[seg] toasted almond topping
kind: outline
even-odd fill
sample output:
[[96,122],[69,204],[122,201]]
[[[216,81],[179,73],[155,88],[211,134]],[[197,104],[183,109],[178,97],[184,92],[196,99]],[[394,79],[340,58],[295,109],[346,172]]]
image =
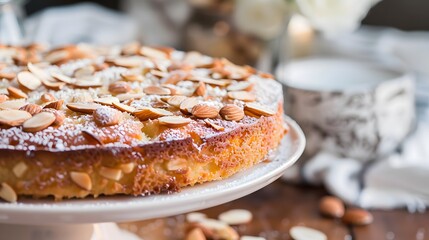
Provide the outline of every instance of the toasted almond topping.
[[67,60],[71,57],[70,54],[70,52],[66,50],[58,50],[51,52],[45,56],[44,60],[53,64],[54,64]]
[[131,91],[131,87],[126,82],[122,81],[118,81],[111,83],[108,88],[109,92],[116,95],[119,94],[127,93],[127,92]]
[[25,105],[18,109],[20,110],[29,112],[32,116],[33,115],[40,113],[42,111],[42,107],[36,104],[35,104],[30,103]]
[[230,84],[232,82],[228,80],[217,80],[209,78],[196,76],[193,76],[188,79],[188,80],[193,81],[197,81],[205,83],[211,85],[220,86],[224,87]]
[[230,85],[225,89],[228,91],[249,91],[253,89],[254,85],[255,84],[247,81],[243,81],[235,84]]
[[114,104],[112,103],[118,103],[120,102],[118,98],[116,97],[102,97],[104,98],[99,98],[92,100],[96,103],[100,103],[99,104],[110,106]]
[[28,169],[28,167],[24,162],[20,162],[14,166],[12,170],[12,171],[17,178],[21,178],[25,173]]
[[42,83],[46,88],[54,90],[59,90],[63,88],[66,84],[67,83],[61,82],[54,82],[50,81],[42,80]]
[[102,140],[96,135],[88,130],[82,130],[81,132],[84,137],[90,144],[95,145],[102,145],[104,144]]
[[180,116],[164,116],[166,117],[162,117],[158,118],[159,124],[172,128],[181,127],[186,125],[190,123],[191,121],[191,119],[182,117]]
[[0,193],[0,198],[8,202],[16,202],[17,200],[17,195],[13,188],[8,184],[4,182],[1,184]]
[[249,112],[258,116],[271,116],[275,115],[275,112],[271,110],[266,106],[260,104],[254,103],[246,103],[244,110]]
[[178,70],[176,71],[170,72],[170,74],[165,77],[163,77],[162,81],[161,79],[161,83],[166,84],[170,84],[174,85],[180,82],[181,81],[185,80],[188,75],[188,73],[184,71],[180,71]]
[[20,99],[16,100],[10,100],[0,103],[0,108],[1,110],[5,110],[12,109],[17,110],[23,106],[27,104],[27,102],[23,99]]
[[8,100],[10,98],[8,96],[4,94],[0,94],[0,103],[2,103]]
[[143,93],[136,93],[134,94],[128,93],[124,94],[120,94],[115,96],[122,102],[123,101],[124,101],[132,99],[139,99],[146,95]]
[[149,95],[169,95],[171,94],[171,90],[170,89],[157,86],[149,86],[143,89],[144,93],[148,94]]
[[258,75],[262,78],[270,79],[274,79],[274,76],[272,74],[261,72],[259,72]]
[[44,108],[52,108],[58,110],[60,110],[62,108],[64,101],[63,99],[55,101],[49,103],[44,106]]
[[79,78],[83,77],[90,76],[95,73],[95,67],[91,65],[90,65],[79,68],[73,73],[74,77]]
[[166,109],[170,107],[170,105],[164,102],[160,101],[156,101],[151,103],[151,107],[156,108],[161,108]]
[[137,55],[140,50],[140,48],[141,44],[139,42],[135,41],[130,43],[125,44],[122,48],[122,54],[125,55]]
[[182,101],[180,105],[180,109],[183,113],[188,114],[190,114],[192,110],[195,105],[199,104],[200,101],[196,98],[195,97],[191,97]]
[[52,102],[57,100],[55,96],[53,94],[49,93],[44,93],[43,95],[42,93],[41,100],[41,101],[45,103]]
[[36,65],[35,65],[30,62],[30,63],[27,64],[27,67],[29,71],[42,81],[53,81],[52,77],[48,74],[42,69]]
[[51,76],[55,79],[61,82],[63,82],[67,84],[74,84],[76,80],[65,75],[60,73],[51,73]]
[[142,82],[144,81],[144,77],[142,75],[132,74],[126,74],[122,73],[121,76],[125,81],[131,81],[131,82],[135,81]]
[[142,58],[136,57],[122,57],[113,60],[113,64],[120,67],[128,68],[132,68],[141,66],[144,64],[144,60]]
[[92,103],[68,103],[70,104],[66,104],[67,108],[75,112],[92,114],[97,108],[101,106],[100,104]]
[[187,214],[186,215],[186,221],[191,223],[194,222],[199,222],[199,221],[207,218],[207,215],[203,213],[197,212],[192,212]]
[[0,72],[0,79],[6,79],[10,81],[14,79],[16,76],[16,74],[11,72]]
[[113,102],[112,105],[119,110],[130,113],[132,113],[136,111],[136,108],[135,108],[131,106],[126,105],[118,102],[119,103]]
[[219,131],[223,131],[224,129],[224,127],[216,124],[209,120],[210,119],[205,119],[204,122],[209,126]]
[[224,118],[225,120],[234,121],[239,121],[244,117],[244,113],[243,109],[233,104],[228,104],[221,108],[220,112],[219,112],[223,119]]
[[10,97],[15,98],[28,98],[28,95],[21,90],[17,88],[10,86],[11,87],[7,87],[7,91],[8,91]]
[[121,169],[119,169],[104,167],[102,166],[99,171],[99,174],[104,177],[112,180],[119,181],[122,177],[122,173]]
[[198,104],[193,107],[191,112],[193,116],[197,117],[198,118],[215,118],[218,116],[219,112],[218,108],[215,108],[217,107],[202,104]]
[[195,228],[193,229],[189,232],[187,234],[185,238],[185,240],[206,240],[206,238],[204,234],[203,230],[202,230],[199,228]]
[[54,114],[55,116],[55,120],[53,124],[54,125],[60,125],[64,122],[65,118],[65,117],[64,113],[60,111],[53,108],[46,108],[41,111],[43,112],[49,112]]
[[18,126],[20,125],[32,117],[32,115],[26,111],[18,110],[3,110],[1,111],[0,112],[0,124],[3,124],[9,126]]
[[188,98],[185,96],[175,95],[177,96],[173,96],[166,99],[166,102],[172,106],[176,107],[180,107],[181,103]]
[[74,172],[70,172],[70,176],[73,182],[79,186],[80,187],[88,191],[90,191],[92,188],[92,182],[90,177],[88,173],[82,172],[76,172],[72,171]]
[[205,96],[206,92],[206,88],[205,83],[201,82],[199,82],[197,87],[194,92],[195,95],[200,96]]
[[142,48],[141,46],[139,53],[144,56],[149,58],[158,59],[168,59],[168,55],[164,52],[156,49],[144,46]]
[[135,167],[135,163],[131,162],[129,163],[122,164],[121,163],[120,168],[122,171],[123,172],[126,174],[127,174],[131,173],[134,169]]
[[169,73],[156,70],[150,70],[150,73],[155,76],[157,77],[164,78],[168,77],[169,75]]
[[157,108],[147,107],[143,107],[145,108],[138,109],[132,113],[142,121],[145,121],[151,119],[156,119],[160,117],[173,115],[171,112],[163,109]]
[[181,158],[177,158],[175,159],[169,160],[166,165],[168,171],[186,171],[188,168],[186,159]]
[[42,112],[35,115],[31,118],[27,120],[23,123],[23,130],[27,132],[35,132],[40,131],[50,126],[54,122],[56,118],[54,114],[49,112]]
[[221,213],[218,217],[220,221],[224,222],[230,225],[235,225],[244,224],[250,222],[252,219],[252,214],[250,211],[243,209],[234,209]]
[[122,117],[122,116],[121,112],[113,108],[105,106],[104,106],[97,108],[93,113],[94,121],[100,126],[110,126],[118,124]]
[[252,102],[256,100],[256,97],[251,93],[244,91],[234,91],[232,92],[228,92],[228,97],[232,99],[239,100],[246,102]]
[[77,88],[94,88],[101,87],[102,85],[102,83],[98,81],[93,81],[77,79],[73,84],[74,87]]

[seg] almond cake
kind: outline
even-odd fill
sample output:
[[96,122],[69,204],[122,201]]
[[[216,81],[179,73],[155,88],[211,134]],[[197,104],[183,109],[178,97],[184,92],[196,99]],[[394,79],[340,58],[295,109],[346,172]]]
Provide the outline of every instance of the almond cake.
[[49,49],[38,43],[23,47],[0,45],[0,199],[14,203],[20,195],[36,198],[51,196],[57,199],[119,194],[134,195],[143,195],[175,192],[184,187],[215,180],[223,179],[263,161],[269,152],[276,148],[287,131],[283,119],[283,97],[281,85],[275,81],[271,75],[259,72],[248,66],[238,66],[225,59],[208,57],[196,52],[184,52],[166,47],[150,47],[131,42],[125,46],[107,47],[98,47],[82,44]]

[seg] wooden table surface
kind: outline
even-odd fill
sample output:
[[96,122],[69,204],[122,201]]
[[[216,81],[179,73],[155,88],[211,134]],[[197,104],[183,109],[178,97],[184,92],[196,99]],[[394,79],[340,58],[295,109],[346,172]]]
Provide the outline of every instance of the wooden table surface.
[[[339,221],[321,217],[318,211],[318,202],[321,197],[327,195],[326,191],[321,188],[289,185],[280,181],[276,181],[270,185],[250,195],[232,202],[201,211],[210,217],[215,218],[224,211],[237,208],[243,208],[252,211],[254,218],[251,223],[237,227],[238,232],[245,235],[262,236],[268,239],[291,239],[287,231],[293,226],[301,225],[317,229],[325,233],[329,240],[401,240],[429,240],[429,212],[423,213],[409,213],[405,210],[373,211],[374,221],[371,225],[362,227],[347,227]],[[136,233],[146,240],[183,239],[184,214],[173,217],[146,221],[120,224],[120,226]]]

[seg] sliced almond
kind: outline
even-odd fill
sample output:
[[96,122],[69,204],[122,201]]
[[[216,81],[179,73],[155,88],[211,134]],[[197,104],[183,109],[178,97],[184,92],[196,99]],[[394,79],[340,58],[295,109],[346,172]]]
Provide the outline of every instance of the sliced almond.
[[54,82],[50,81],[42,80],[42,83],[46,88],[54,90],[59,90],[63,88],[66,84],[67,83],[61,82]]
[[26,64],[29,71],[42,81],[53,81],[52,77],[42,69],[36,65],[31,63]]
[[180,107],[181,103],[188,98],[185,96],[175,95],[177,96],[168,97],[170,98],[166,99],[166,102],[172,106],[176,107]]
[[206,240],[206,238],[203,231],[199,228],[195,228],[188,232],[185,238],[185,240]]
[[182,117],[180,116],[164,116],[166,117],[162,117],[158,118],[159,124],[169,127],[173,128],[185,126],[191,122],[191,119]]
[[45,105],[44,108],[52,108],[58,110],[60,110],[62,108],[64,101],[62,98],[61,100],[53,101]]
[[232,82],[228,80],[217,80],[205,77],[193,76],[186,80],[195,81],[197,81],[205,83],[211,85],[219,86],[224,87],[230,84]]
[[245,209],[235,209],[231,210],[221,213],[218,217],[219,220],[230,225],[237,225],[249,223],[252,219],[252,213],[249,211]]
[[143,46],[142,48],[141,46],[139,53],[144,56],[149,58],[156,59],[168,59],[168,55],[164,52],[156,49],[154,48]]
[[169,75],[169,73],[156,70],[151,70],[150,73],[155,76],[157,77],[164,78],[168,77]]
[[0,124],[3,124],[9,126],[18,126],[22,124],[29,119],[33,118],[32,117],[32,115],[26,111],[18,110],[3,110],[1,111],[0,112]]
[[143,92],[149,95],[169,95],[171,94],[171,90],[170,89],[157,86],[149,86],[145,88],[144,87]]
[[156,101],[151,103],[151,107],[155,108],[159,108],[166,109],[170,107],[170,105],[164,102],[160,101]]
[[18,163],[13,167],[12,171],[17,178],[21,178],[25,173],[28,169],[27,163],[26,165],[24,162],[20,162]]
[[120,102],[118,98],[114,97],[102,97],[104,98],[99,98],[92,100],[96,103],[100,103],[99,104],[110,106],[114,104],[112,103],[118,103]]
[[176,70],[177,71],[170,72],[170,74],[165,77],[163,77],[162,81],[161,79],[161,83],[166,84],[170,84],[174,85],[186,79],[188,75],[188,73],[184,71]]
[[57,80],[61,82],[63,82],[67,84],[74,84],[76,80],[63,74],[59,73],[51,73],[52,77]]
[[16,74],[12,72],[0,72],[0,79],[6,79],[10,81],[14,79],[16,76]]
[[188,98],[182,101],[180,105],[180,109],[183,113],[188,114],[190,114],[194,106],[200,103],[200,102],[197,98],[193,97],[189,98]]
[[116,95],[119,94],[127,93],[127,92],[131,91],[131,87],[126,82],[122,81],[118,81],[111,83],[108,88],[109,92]]
[[136,164],[132,162],[128,163],[122,164],[120,165],[120,169],[121,169],[123,173],[127,174],[131,173],[134,169]]
[[205,119],[204,122],[209,126],[219,131],[223,131],[224,129],[224,127],[216,124],[209,120],[210,119]]
[[260,104],[254,103],[246,103],[244,110],[249,112],[258,116],[272,116],[276,114],[277,113],[273,111],[266,106]]
[[197,87],[194,92],[195,95],[200,96],[205,96],[206,92],[206,88],[205,83],[201,82],[199,82]]
[[49,93],[44,93],[43,95],[42,93],[41,100],[41,101],[45,103],[52,102],[57,100],[55,96],[53,94]]
[[136,108],[117,102],[112,102],[112,105],[119,110],[122,111],[130,113],[132,113],[136,111]]
[[51,52],[44,57],[44,60],[53,64],[59,63],[69,59],[71,56],[69,51],[65,50],[58,50]]
[[244,118],[244,114],[245,116],[243,109],[233,104],[228,104],[221,108],[221,109],[219,113],[225,120],[234,121],[239,121]]
[[75,112],[92,114],[97,108],[101,106],[100,104],[92,103],[70,103],[66,105],[69,109]]
[[0,94],[0,103],[2,103],[8,100],[10,98],[8,96],[4,94]]
[[74,172],[74,171],[69,173],[72,180],[77,185],[85,190],[90,191],[92,188],[92,182],[90,177],[88,173],[82,172]]
[[140,99],[144,96],[146,95],[143,93],[133,93],[135,94],[129,93],[125,93],[127,94],[120,94],[115,96],[120,100],[118,101],[122,101],[120,102],[133,99]]
[[255,95],[246,91],[231,91],[233,92],[228,92],[228,97],[232,99],[238,100],[246,102],[252,102],[256,100],[256,99]]
[[0,108],[1,110],[5,110],[12,109],[17,110],[26,105],[28,103],[22,99],[17,99],[19,100],[10,100],[0,103]]
[[135,55],[139,53],[140,48],[141,44],[139,42],[135,41],[130,43],[125,44],[122,48],[122,54],[125,55]]
[[129,68],[133,68],[138,67],[144,65],[144,61],[142,58],[132,57],[122,57],[113,60],[113,64],[120,67]]
[[99,174],[104,177],[112,180],[119,181],[122,177],[122,173],[121,169],[112,168],[104,167],[102,166],[99,171]]
[[0,198],[1,198],[6,201],[12,203],[17,201],[17,195],[13,188],[8,184],[4,182],[1,184],[0,193]]
[[97,108],[93,113],[94,121],[100,126],[110,126],[118,124],[122,117],[122,113],[117,110],[113,108],[105,106],[104,106]]
[[301,226],[293,226],[289,231],[290,236],[294,239],[300,240],[301,239],[323,240],[327,240],[328,239],[326,235],[322,232],[318,230],[312,228]]
[[121,76],[123,80],[132,82],[136,81],[138,82],[142,82],[146,79],[141,75],[135,74],[123,74],[122,72]]
[[55,120],[53,124],[54,125],[60,125],[64,122],[65,118],[65,117],[64,113],[60,111],[53,108],[46,108],[41,111],[43,112],[49,112],[54,114],[55,116]]
[[31,118],[27,120],[23,123],[23,130],[27,132],[35,132],[40,131],[50,126],[54,122],[56,118],[54,114],[49,112],[42,112],[35,115]]
[[98,81],[92,81],[77,79],[73,84],[74,87],[77,88],[97,88],[102,86],[102,83]]
[[35,104],[30,103],[25,105],[18,109],[20,110],[29,112],[32,116],[33,115],[40,113],[42,111],[42,107],[36,104]]
[[104,144],[102,140],[96,135],[90,131],[88,130],[82,130],[81,132],[83,136],[90,144],[95,145],[102,145]]
[[193,116],[197,117],[198,118],[215,118],[217,117],[219,113],[219,109],[216,107],[202,104],[198,104],[193,107],[191,112]]
[[226,89],[228,91],[249,91],[253,89],[254,83],[252,83],[247,81],[243,81],[241,82],[237,82],[239,83],[229,85]]
[[74,77],[79,78],[87,76],[91,76],[95,71],[95,67],[91,65],[89,65],[80,68],[76,70],[75,71],[73,74]]
[[160,117],[173,115],[171,112],[163,109],[157,108],[147,107],[143,107],[145,108],[137,109],[133,114],[142,121],[145,121],[151,119],[156,119]]
[[10,97],[15,98],[28,98],[28,95],[26,93],[19,89],[11,86],[6,88],[8,92]]

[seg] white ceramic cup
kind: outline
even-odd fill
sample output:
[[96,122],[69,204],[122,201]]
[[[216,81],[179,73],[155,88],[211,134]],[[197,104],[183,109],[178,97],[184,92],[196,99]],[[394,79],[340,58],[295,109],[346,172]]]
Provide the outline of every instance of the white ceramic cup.
[[313,58],[293,62],[278,70],[278,77],[284,85],[285,101],[285,111],[301,125],[307,138],[307,148],[305,152],[305,156],[313,155],[322,149],[339,154],[344,157],[348,157],[366,161],[389,154],[395,150],[408,134],[414,126],[415,116],[415,93],[413,76],[408,74],[379,65],[352,60],[336,58]]

